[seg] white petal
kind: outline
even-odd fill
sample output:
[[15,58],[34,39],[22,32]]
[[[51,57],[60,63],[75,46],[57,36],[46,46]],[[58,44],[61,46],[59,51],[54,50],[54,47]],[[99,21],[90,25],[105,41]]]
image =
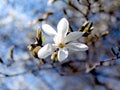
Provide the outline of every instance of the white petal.
[[51,26],[47,24],[43,24],[42,27],[43,31],[47,34],[51,36],[55,36],[57,33]]
[[69,25],[68,21],[66,20],[68,19],[62,18],[59,22],[57,27],[58,33],[63,39],[65,37],[68,31]]
[[64,60],[68,57],[68,50],[65,48],[63,48],[59,50],[58,53],[58,59],[60,62]]
[[88,50],[88,46],[84,44],[80,43],[70,43],[66,45],[66,48],[70,49],[68,50],[77,51],[84,51]]
[[55,49],[53,45],[49,44],[46,44],[45,46],[41,48],[38,52],[38,57],[41,58],[46,58],[47,57],[54,52]]
[[79,32],[75,31],[77,32],[72,32],[67,35],[64,39],[65,44],[66,43],[77,39],[81,37],[83,37],[81,36],[85,33],[81,32]]
[[61,42],[62,40],[57,34],[53,39],[55,44],[57,44]]
[[53,39],[55,44],[60,44],[58,43],[64,42],[64,38],[62,38],[58,33]]

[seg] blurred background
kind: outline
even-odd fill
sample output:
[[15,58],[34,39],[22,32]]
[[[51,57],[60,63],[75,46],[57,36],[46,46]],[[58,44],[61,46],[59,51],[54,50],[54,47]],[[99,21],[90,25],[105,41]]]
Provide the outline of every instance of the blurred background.
[[[116,60],[97,67],[93,70],[88,73],[85,73],[86,63],[93,65],[97,62],[103,61],[110,58],[115,57],[115,53],[119,53],[119,50],[115,48],[120,46],[120,0],[0,0],[0,63],[0,90],[120,90],[120,62],[119,58]],[[63,17],[67,18],[70,24],[70,27],[75,31],[79,29],[85,21],[93,22],[94,29],[91,34],[86,37],[81,38],[80,41],[85,43],[89,46],[89,50],[86,52],[78,52],[70,55],[68,59],[66,59],[70,62],[66,62],[61,65],[57,67],[52,67],[49,63],[41,65],[39,60],[33,57],[30,53],[27,47],[30,44],[35,42],[36,32],[38,27],[41,27],[42,24],[45,23],[49,24],[55,28],[56,28],[59,21]],[[110,52],[112,47],[113,52],[114,53]],[[50,58],[47,59],[50,60]]]

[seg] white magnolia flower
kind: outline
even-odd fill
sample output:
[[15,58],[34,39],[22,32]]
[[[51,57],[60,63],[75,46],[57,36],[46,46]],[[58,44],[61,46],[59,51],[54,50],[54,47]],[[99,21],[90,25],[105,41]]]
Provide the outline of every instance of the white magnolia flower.
[[88,46],[86,45],[85,44],[72,42],[73,41],[81,37],[82,37],[83,33],[84,34],[83,32],[79,32],[75,31],[76,32],[69,32],[71,33],[67,34],[68,33],[69,25],[68,21],[64,18],[62,18],[59,22],[57,26],[57,32],[49,25],[47,24],[43,24],[42,27],[43,31],[50,36],[54,36],[53,37],[54,44],[47,44],[38,51],[38,57],[41,58],[45,58],[51,54],[57,49],[58,49],[58,52],[57,57],[59,61],[61,61],[65,60],[68,56],[68,52],[69,50],[76,51],[83,51],[88,50]]

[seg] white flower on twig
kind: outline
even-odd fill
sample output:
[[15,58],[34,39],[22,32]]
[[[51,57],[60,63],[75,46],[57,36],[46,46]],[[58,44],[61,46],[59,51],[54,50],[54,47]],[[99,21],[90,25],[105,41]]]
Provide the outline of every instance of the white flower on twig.
[[68,52],[69,50],[76,51],[84,51],[88,50],[88,46],[86,45],[85,44],[72,42],[73,41],[81,37],[82,37],[83,33],[84,34],[83,32],[79,32],[75,31],[76,32],[69,32],[71,33],[67,34],[68,33],[69,25],[68,21],[64,18],[62,18],[59,22],[57,26],[57,33],[50,25],[46,24],[43,24],[42,27],[43,31],[50,36],[54,37],[53,38],[54,44],[47,44],[41,48],[38,52],[38,57],[41,58],[45,58],[50,55],[56,50],[58,50],[57,57],[59,61],[61,61],[65,60],[68,56]]

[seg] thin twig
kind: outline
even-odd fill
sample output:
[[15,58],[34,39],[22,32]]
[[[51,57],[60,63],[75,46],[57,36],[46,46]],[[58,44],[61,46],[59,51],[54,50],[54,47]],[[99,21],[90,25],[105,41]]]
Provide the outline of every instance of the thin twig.
[[18,76],[24,74],[25,74],[29,71],[24,71],[24,72],[13,74],[9,74],[0,72],[0,75],[4,75],[2,76],[0,76],[0,78],[13,77]]
[[79,9],[74,5],[71,3],[69,3],[65,1],[63,1],[64,3],[69,5],[69,6],[73,8],[77,11],[81,13],[79,14],[82,14],[86,19],[86,14],[85,14]]
[[93,70],[97,67],[101,66],[105,66],[106,61],[107,62],[114,61],[120,58],[120,57],[115,56],[115,57],[110,58],[103,61],[98,62],[91,66],[87,64],[86,68],[86,72],[89,72]]
[[91,2],[90,4],[89,0],[86,0],[88,4],[87,8],[88,8],[85,16],[87,20],[90,18],[88,17],[90,13],[91,9]]

